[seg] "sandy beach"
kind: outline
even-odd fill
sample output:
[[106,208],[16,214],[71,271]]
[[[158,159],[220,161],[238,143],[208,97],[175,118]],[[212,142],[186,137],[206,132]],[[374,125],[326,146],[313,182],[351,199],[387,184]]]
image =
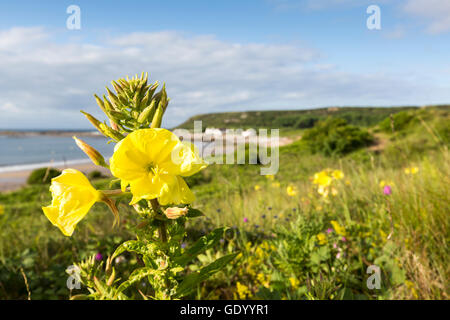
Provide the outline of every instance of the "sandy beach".
[[[20,171],[4,172],[0,173],[0,192],[12,191],[18,189],[26,184],[26,181],[29,175],[33,170],[24,170]],[[61,170],[68,168],[73,168],[78,170],[84,173],[88,173],[95,170],[102,172],[104,175],[109,176],[110,174],[109,170],[105,168],[89,163],[82,164],[75,164],[68,166],[54,166]]]
[[[28,170],[21,170],[6,172],[0,172],[0,192],[4,192],[16,190],[25,185],[26,185],[26,181],[29,175],[34,169],[30,169]],[[92,171],[97,170],[101,172],[106,176],[110,176],[111,175],[108,169],[89,163],[82,163],[79,164],[53,165],[52,167],[62,170],[68,168],[74,168],[86,174]],[[269,146],[275,143],[281,146],[289,144],[300,137],[280,137],[274,140],[273,138],[258,139],[258,137],[246,137],[241,143],[245,142],[258,143],[263,143]],[[226,141],[228,140],[235,142],[236,136],[232,135],[222,138]],[[197,137],[193,136],[192,138],[197,141],[203,141],[203,135]],[[234,147],[230,150],[224,149],[225,153],[234,152]]]

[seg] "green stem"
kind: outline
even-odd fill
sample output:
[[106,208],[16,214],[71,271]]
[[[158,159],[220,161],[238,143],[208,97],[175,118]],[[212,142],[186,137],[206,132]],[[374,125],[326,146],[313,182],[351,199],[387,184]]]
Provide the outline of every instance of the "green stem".
[[[165,221],[160,221],[159,230],[159,234],[160,238],[163,243],[167,242],[167,232],[166,228]],[[150,201],[152,208],[156,214],[160,214],[158,212],[160,207],[159,203],[157,199],[151,199]]]

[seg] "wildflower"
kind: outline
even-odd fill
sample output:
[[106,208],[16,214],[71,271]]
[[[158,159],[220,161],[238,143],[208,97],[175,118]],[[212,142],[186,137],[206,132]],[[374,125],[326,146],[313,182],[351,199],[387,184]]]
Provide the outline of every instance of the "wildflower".
[[317,236],[317,238],[319,242],[320,245],[325,245],[327,243],[327,239],[325,234],[321,233],[320,232]]
[[248,218],[244,217],[243,219],[244,223],[247,223],[249,221]]
[[273,176],[275,175],[266,175],[266,177],[265,175],[266,179],[273,181],[275,177]]
[[4,206],[0,204],[0,215],[3,215],[5,211]]
[[83,219],[95,202],[102,201],[102,194],[93,187],[85,176],[80,172],[74,169],[65,169],[60,176],[53,178],[50,188],[52,195],[52,202],[50,206],[42,207],[44,213],[51,223],[59,228],[65,236],[71,236],[78,222]]
[[264,219],[266,218],[266,215],[264,214],[260,217]]
[[348,241],[347,240],[345,236],[344,236],[340,239],[344,242]]
[[270,185],[272,185],[272,187],[279,188],[280,186],[280,182],[274,182]]
[[345,228],[341,226],[338,222],[333,220],[332,222],[331,220],[331,223],[334,229],[338,235],[345,236],[346,234]]
[[332,173],[332,177],[337,180],[339,180],[345,177],[344,176],[344,175],[342,171],[340,170],[334,170]]
[[332,228],[328,228],[327,231],[328,235],[329,234],[333,232],[333,229]]
[[419,170],[419,168],[417,167],[411,167],[409,168],[405,168],[404,170],[405,174],[409,175],[413,175],[417,173]]
[[221,244],[225,243],[225,241],[222,237],[219,241]]
[[258,191],[262,188],[258,185],[255,185],[254,188],[255,191]]
[[207,166],[207,165],[199,156],[195,146],[180,141],[176,135],[165,129],[159,128],[142,129],[132,132],[117,144],[110,162],[111,173],[121,180],[122,189],[129,185],[133,196],[130,204],[134,204],[143,199],[151,200],[157,198],[162,205],[185,203],[191,203],[195,198],[182,177],[191,176]]
[[242,284],[238,281],[237,280],[236,286],[237,292],[240,299],[246,299],[251,293],[249,289],[246,285]]
[[286,190],[287,194],[292,197],[297,195],[298,192],[296,187],[292,185],[289,185]]
[[393,182],[389,180],[390,181],[381,180],[379,184],[380,187],[383,188],[387,185],[392,186],[395,184]]
[[184,241],[182,244],[181,242],[181,248],[184,249],[188,246],[187,245]]
[[164,212],[164,213],[168,219],[176,219],[187,214],[188,210],[188,208],[187,207],[183,208],[175,207],[168,207]]
[[291,285],[294,290],[297,289],[300,283],[300,282],[297,278],[291,277],[290,276],[289,281]]
[[391,195],[392,191],[391,187],[388,185],[386,185],[385,187],[384,185],[383,192],[385,195]]
[[321,186],[326,187],[330,185],[332,181],[332,179],[328,174],[326,170],[324,170],[320,172],[315,174],[314,176],[313,183],[314,184]]
[[338,247],[336,243],[333,243],[333,248],[335,249],[339,248]]
[[95,260],[99,261],[103,260],[103,257],[101,253],[99,251],[95,256]]

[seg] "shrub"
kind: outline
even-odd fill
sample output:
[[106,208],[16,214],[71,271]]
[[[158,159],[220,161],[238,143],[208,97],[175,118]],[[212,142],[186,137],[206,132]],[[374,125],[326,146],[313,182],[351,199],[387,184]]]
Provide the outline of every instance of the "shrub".
[[[417,122],[417,120],[412,113],[407,111],[403,111],[393,115],[394,129],[396,131],[401,131],[406,129],[413,123]],[[386,132],[390,132],[392,131],[391,124],[391,117],[386,117],[380,124],[380,129]]]
[[33,171],[32,171],[27,180],[28,185],[29,184],[46,184],[51,182],[51,179],[61,174],[61,171],[57,169],[53,168],[40,168]]
[[328,118],[327,120],[318,122],[318,124],[313,128],[306,131],[302,138],[302,144],[306,145],[313,153],[322,153],[326,155],[343,155],[369,145],[374,141],[373,136],[367,131],[358,127],[348,124],[346,120],[337,118]]

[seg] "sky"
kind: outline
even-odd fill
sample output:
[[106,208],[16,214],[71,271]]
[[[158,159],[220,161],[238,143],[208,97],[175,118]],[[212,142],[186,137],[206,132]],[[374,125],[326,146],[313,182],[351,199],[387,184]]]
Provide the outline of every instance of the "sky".
[[[233,111],[303,109],[336,106],[389,106],[442,104],[450,102],[450,0],[299,0],[135,1],[74,0],[68,1],[18,1],[0,2],[0,129],[90,129],[90,124],[79,111],[84,110],[104,120],[93,95],[106,93],[105,85],[110,87],[111,80],[148,72],[151,81],[165,82],[170,100],[163,126],[174,127],[195,114]],[[80,29],[68,29],[66,23],[71,14],[66,11],[71,4],[80,7]],[[380,7],[380,29],[369,29],[366,22],[373,12],[366,12],[370,4]]]

